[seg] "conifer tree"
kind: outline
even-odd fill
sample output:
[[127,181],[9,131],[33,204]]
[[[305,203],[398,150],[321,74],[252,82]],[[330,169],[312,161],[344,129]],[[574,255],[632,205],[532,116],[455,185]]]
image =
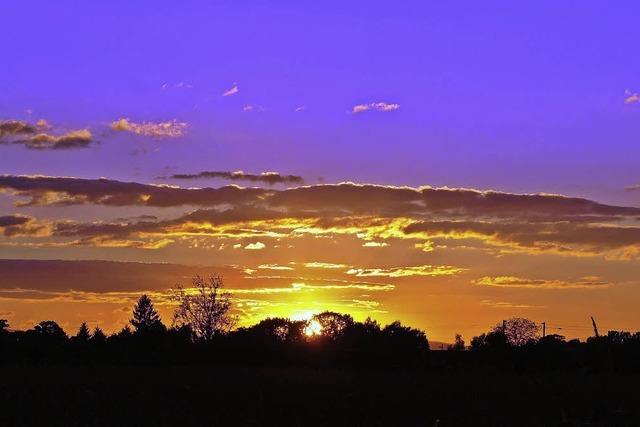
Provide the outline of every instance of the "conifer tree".
[[147,295],[142,295],[137,302],[133,310],[133,318],[129,321],[134,328],[136,333],[143,333],[165,329],[164,326],[161,322],[160,316],[155,309],[151,300]]
[[93,332],[91,339],[92,342],[98,344],[104,343],[106,340],[106,336],[102,329],[97,326],[96,326]]
[[91,336],[90,331],[86,322],[83,322],[79,328],[78,332],[76,336],[76,340],[80,342],[87,342],[90,338]]

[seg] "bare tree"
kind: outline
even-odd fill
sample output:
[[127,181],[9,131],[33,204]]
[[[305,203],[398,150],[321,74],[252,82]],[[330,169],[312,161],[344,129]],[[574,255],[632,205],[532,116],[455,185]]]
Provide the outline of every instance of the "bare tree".
[[177,303],[174,315],[174,327],[189,326],[196,338],[209,343],[215,336],[229,332],[236,323],[237,319],[230,313],[232,306],[230,293],[222,291],[223,281],[222,276],[212,276],[206,279],[198,275],[192,279],[193,288],[185,289],[180,283],[171,291],[170,299]]
[[504,321],[504,322],[495,326],[493,332],[503,333],[508,343],[517,347],[522,346],[530,342],[535,341],[539,338],[539,328],[536,323],[528,319],[515,317]]

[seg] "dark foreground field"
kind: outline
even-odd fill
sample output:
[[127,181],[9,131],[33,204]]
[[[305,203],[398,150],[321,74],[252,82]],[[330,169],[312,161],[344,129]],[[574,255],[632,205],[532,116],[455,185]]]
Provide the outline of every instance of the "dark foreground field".
[[640,426],[640,395],[638,391],[638,375],[554,374],[520,375],[509,373],[475,373],[391,372],[303,368],[190,367],[102,367],[98,368],[38,367],[0,368],[0,424],[8,426],[38,425],[49,426],[108,426],[131,425],[177,426],[184,425],[257,425],[304,426],[315,425],[501,426]]

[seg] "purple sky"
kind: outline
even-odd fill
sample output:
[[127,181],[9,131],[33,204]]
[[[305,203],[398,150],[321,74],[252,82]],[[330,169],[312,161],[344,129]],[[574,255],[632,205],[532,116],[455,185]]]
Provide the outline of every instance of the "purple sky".
[[[277,171],[302,175],[311,182],[322,176],[328,183],[344,180],[390,184],[461,186],[523,192],[553,192],[583,196],[610,203],[640,206],[640,192],[625,192],[623,187],[639,183],[640,103],[625,103],[625,90],[640,91],[640,57],[636,54],[638,2],[541,2],[525,5],[508,2],[461,2],[456,6],[418,2],[390,3],[322,2],[312,6],[290,2],[191,2],[187,5],[174,2],[84,2],[14,1],[3,4],[1,34],[4,58],[0,70],[0,117],[4,119],[45,119],[60,129],[91,128],[101,144],[91,150],[31,151],[19,146],[3,147],[0,157],[1,172],[100,177],[150,181],[169,167],[178,172],[209,170]],[[175,140],[142,141],[134,135],[112,135],[107,124],[124,116],[135,122],[176,120],[190,124],[186,137]],[[377,102],[398,103],[397,111],[351,114],[352,106]],[[221,94],[236,83],[239,93],[222,98]],[[242,111],[246,105],[254,106],[253,112]]]
[[[432,339],[449,340],[459,331],[469,338],[510,315],[526,316],[582,338],[591,333],[590,315],[604,328],[639,329],[640,208],[640,178],[640,57],[637,53],[639,1],[446,2],[124,1],[6,1],[0,11],[0,257],[33,262],[0,261],[0,313],[18,327],[28,327],[43,317],[57,319],[73,329],[84,319],[114,331],[126,322],[131,302],[142,292],[154,292],[156,298],[200,264],[223,272],[247,323],[269,315],[290,316],[330,309],[388,320],[397,319],[428,330]],[[105,287],[77,272],[112,271]],[[205,172],[215,179],[168,179],[163,177]],[[130,261],[134,264],[77,263],[80,259]],[[586,198],[580,199],[512,193],[553,193]],[[139,262],[182,264],[157,270]],[[66,259],[76,263],[36,263],[34,259]],[[145,278],[124,286],[135,270]],[[172,306],[162,303],[166,320]],[[114,296],[104,289],[129,293]],[[157,187],[162,182],[182,188]]]

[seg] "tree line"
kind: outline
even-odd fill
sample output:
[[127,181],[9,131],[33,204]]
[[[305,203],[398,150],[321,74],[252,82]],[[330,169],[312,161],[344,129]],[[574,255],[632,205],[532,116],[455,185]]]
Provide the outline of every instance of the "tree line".
[[25,331],[12,331],[7,320],[0,318],[0,363],[141,364],[162,364],[219,363],[277,365],[344,365],[386,367],[430,367],[454,369],[477,368],[531,370],[570,369],[640,371],[640,332],[610,331],[604,336],[589,337],[586,341],[568,340],[557,334],[541,336],[539,325],[529,319],[515,318],[506,320],[480,335],[473,337],[467,347],[461,335],[457,335],[447,351],[430,351],[429,342],[424,331],[403,325],[398,321],[385,326],[370,318],[362,322],[355,321],[351,315],[326,311],[315,315],[309,321],[274,317],[265,319],[252,326],[236,328],[237,319],[233,314],[230,294],[223,291],[223,278],[215,276],[206,279],[196,275],[190,288],[178,286],[171,291],[170,297],[176,306],[170,327],[166,327],[148,295],[142,295],[134,305],[129,324],[116,333],[108,335],[98,326],[91,331],[86,323],[82,323],[75,335],[69,336],[55,321],[46,320]]

